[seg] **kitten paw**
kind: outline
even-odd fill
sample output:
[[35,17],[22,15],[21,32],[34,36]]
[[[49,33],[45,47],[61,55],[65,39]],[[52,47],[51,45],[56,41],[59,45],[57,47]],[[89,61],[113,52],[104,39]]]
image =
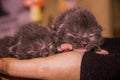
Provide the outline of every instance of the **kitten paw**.
[[101,49],[103,50],[97,51],[95,52],[98,54],[105,54],[103,55],[109,54],[108,51]]
[[56,49],[59,51],[68,51],[73,49],[73,46],[72,45],[68,43],[63,43],[65,44],[61,44],[61,46]]

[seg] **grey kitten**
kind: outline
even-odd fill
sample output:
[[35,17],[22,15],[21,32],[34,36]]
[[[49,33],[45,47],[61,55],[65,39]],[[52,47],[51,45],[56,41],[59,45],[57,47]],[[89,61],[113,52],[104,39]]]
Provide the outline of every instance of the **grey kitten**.
[[42,57],[52,55],[54,54],[56,50],[54,44],[54,39],[50,30],[43,26],[39,24],[29,23],[31,24],[27,24],[19,28],[18,30],[13,37],[7,37],[10,39],[8,43],[10,44],[8,46],[4,46],[8,48],[5,50],[8,50],[8,54],[6,54],[8,56],[4,56],[6,55],[1,53],[0,54],[1,55],[3,56],[1,57],[14,57],[20,59],[29,59],[38,57]]
[[62,44],[64,43],[68,43],[72,44],[74,50],[75,49],[83,48],[88,50],[86,51],[95,50],[93,51],[100,50],[100,46],[103,42],[102,35],[101,37],[102,28],[98,23],[92,13],[85,9],[81,8],[72,8],[74,9],[70,9],[66,11],[59,16],[54,23],[52,27],[53,31],[53,35],[56,36],[56,43],[58,47]]

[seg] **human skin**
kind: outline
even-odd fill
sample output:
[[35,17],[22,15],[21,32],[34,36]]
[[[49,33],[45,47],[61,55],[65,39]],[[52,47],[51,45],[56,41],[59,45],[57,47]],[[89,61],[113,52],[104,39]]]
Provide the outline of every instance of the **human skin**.
[[81,63],[83,55],[83,53],[81,53],[78,51],[72,51],[70,52],[66,52],[61,54],[57,54],[52,56],[37,58],[28,60],[20,60],[12,58],[1,58],[0,61],[0,72],[4,74],[8,74],[8,75],[21,77],[32,78],[40,79],[51,80],[80,80],[80,71]]

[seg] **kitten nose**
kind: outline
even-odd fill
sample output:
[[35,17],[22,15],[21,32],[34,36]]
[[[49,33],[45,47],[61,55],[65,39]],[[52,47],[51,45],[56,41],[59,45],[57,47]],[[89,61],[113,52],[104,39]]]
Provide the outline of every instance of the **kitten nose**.
[[45,49],[40,53],[42,53],[42,57],[43,55],[44,57],[49,55],[49,53],[47,49]]
[[81,44],[83,48],[84,48],[88,45],[84,43],[82,44]]
[[89,42],[89,39],[87,38],[83,38],[81,41],[81,46],[85,48]]

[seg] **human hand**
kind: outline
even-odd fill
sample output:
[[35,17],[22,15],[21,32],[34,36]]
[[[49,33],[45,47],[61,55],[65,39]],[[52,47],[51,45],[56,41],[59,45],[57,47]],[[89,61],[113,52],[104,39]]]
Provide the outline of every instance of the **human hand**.
[[69,51],[71,52],[67,52],[60,54],[58,54],[51,56],[38,58],[26,60],[21,60],[10,58],[2,58],[0,59],[0,63],[1,67],[0,68],[0,73],[2,70],[2,73],[7,74],[14,76],[20,77],[33,78],[41,79],[54,80],[79,80],[80,78],[80,68],[83,54],[77,51]]

